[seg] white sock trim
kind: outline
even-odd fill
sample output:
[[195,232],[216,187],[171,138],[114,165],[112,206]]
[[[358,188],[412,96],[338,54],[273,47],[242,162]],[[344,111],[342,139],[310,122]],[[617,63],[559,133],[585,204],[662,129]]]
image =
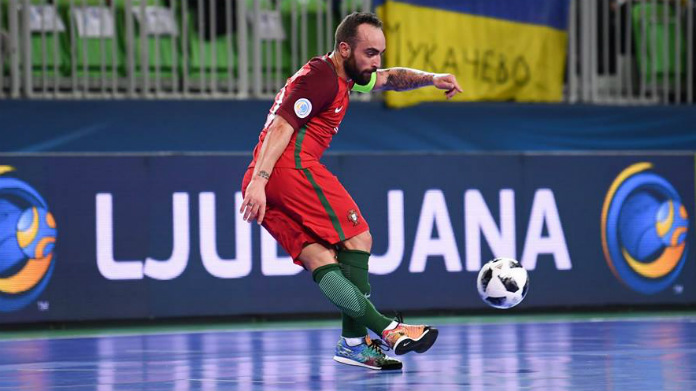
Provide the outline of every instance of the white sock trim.
[[393,321],[384,329],[387,330],[391,330],[397,327],[399,323],[395,321]]
[[352,347],[357,346],[364,343],[364,337],[360,337],[350,338],[342,337],[346,342],[347,345]]

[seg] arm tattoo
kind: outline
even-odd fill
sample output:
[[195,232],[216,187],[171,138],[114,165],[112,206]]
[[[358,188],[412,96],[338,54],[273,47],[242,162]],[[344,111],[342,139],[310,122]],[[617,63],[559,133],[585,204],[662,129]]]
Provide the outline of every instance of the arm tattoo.
[[434,74],[407,68],[389,68],[388,73],[387,80],[384,86],[384,89],[389,90],[401,91],[414,89],[426,86],[432,85]]

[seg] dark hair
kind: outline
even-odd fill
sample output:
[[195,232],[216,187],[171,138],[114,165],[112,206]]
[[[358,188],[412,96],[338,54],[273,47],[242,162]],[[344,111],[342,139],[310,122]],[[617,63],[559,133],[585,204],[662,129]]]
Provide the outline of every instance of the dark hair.
[[347,42],[351,47],[355,47],[355,41],[358,27],[363,24],[368,24],[378,28],[382,28],[382,22],[375,14],[366,12],[353,12],[344,18],[337,28],[335,35],[335,49],[338,49],[339,43],[342,42]]

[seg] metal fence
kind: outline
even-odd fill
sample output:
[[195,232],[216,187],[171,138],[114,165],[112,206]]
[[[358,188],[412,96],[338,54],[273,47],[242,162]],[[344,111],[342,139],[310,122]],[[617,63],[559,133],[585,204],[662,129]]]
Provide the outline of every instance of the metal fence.
[[[240,98],[273,96],[291,74],[309,58],[332,50],[334,29],[343,16],[355,10],[371,10],[371,0],[0,0],[0,97],[55,98]],[[694,0],[571,0],[565,101],[607,104],[678,104],[694,102]]]
[[568,65],[566,99],[570,103],[581,102],[624,105],[653,104],[681,104],[694,102],[694,11],[693,0],[573,0],[571,4],[569,30]]
[[370,0],[337,1],[307,0],[0,0],[0,93],[2,97],[50,98],[240,98],[273,96],[291,74],[309,58],[330,51],[333,44],[333,33],[338,22],[351,11],[372,9]]

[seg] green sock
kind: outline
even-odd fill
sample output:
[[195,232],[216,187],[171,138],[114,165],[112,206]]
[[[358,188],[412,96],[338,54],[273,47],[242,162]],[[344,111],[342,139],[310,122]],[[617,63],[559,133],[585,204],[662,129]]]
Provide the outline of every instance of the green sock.
[[[368,262],[370,254],[367,252],[356,250],[339,250],[337,254],[339,265],[344,276],[359,289],[362,294],[369,299],[370,291],[370,285],[368,279]],[[367,328],[346,314],[342,312],[342,336],[348,338],[362,337],[367,335]]]
[[313,276],[314,281],[318,283],[321,290],[330,301],[344,313],[379,335],[393,321],[378,312],[373,305],[354,284],[344,277],[338,264],[330,264],[314,269]]

